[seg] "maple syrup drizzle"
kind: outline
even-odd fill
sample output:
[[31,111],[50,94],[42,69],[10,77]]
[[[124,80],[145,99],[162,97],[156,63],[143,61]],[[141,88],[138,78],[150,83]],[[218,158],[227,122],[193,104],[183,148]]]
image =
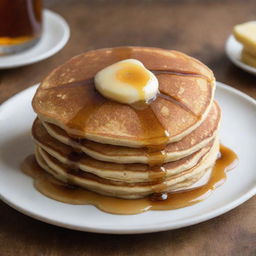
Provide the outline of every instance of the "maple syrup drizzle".
[[183,71],[183,72],[172,70],[158,70],[154,69],[156,70],[149,70],[157,76],[158,75],[164,74],[169,75],[185,76],[196,77],[204,79],[208,81],[208,82],[212,82],[211,81],[207,76],[200,74],[196,73],[188,72]]
[[72,133],[72,131],[79,131],[84,130],[85,127],[88,120],[93,114],[94,113],[98,111],[101,106],[109,101],[96,91],[94,83],[94,80],[90,78],[82,81],[78,81],[65,84],[59,87],[49,88],[49,90],[65,91],[65,93],[67,89],[74,88],[78,89],[80,87],[84,88],[86,86],[90,86],[89,90],[85,91],[91,95],[87,95],[89,100],[84,100],[84,104],[74,116],[74,117],[69,120],[66,124],[66,125],[69,129],[69,134],[71,138],[78,141],[81,139],[76,133]]
[[[148,104],[145,108],[141,109],[136,109],[136,113],[139,119],[142,126],[144,135],[147,139],[143,141],[146,149],[146,156],[148,160],[148,164],[151,171],[149,175],[149,179],[153,181],[157,180],[162,181],[166,178],[166,171],[163,165],[166,159],[167,155],[164,149],[168,143],[170,135],[166,129],[165,129],[160,121],[155,114],[151,104]],[[163,191],[165,188],[163,186]]]
[[133,63],[123,63],[118,65],[122,65],[122,68],[116,72],[116,79],[124,83],[126,83],[133,87],[133,88],[137,90],[140,99],[144,99],[145,98],[145,94],[144,87],[147,83],[150,78],[149,74],[145,72],[144,67],[137,65]]
[[198,118],[196,119],[200,119],[201,117],[202,116],[198,115],[192,111],[189,107],[180,101],[179,99],[172,96],[166,94],[162,92],[159,92],[157,96],[173,103],[179,106],[186,111],[190,113],[194,116]]
[[199,202],[207,198],[212,192],[212,191],[225,182],[226,178],[226,172],[232,168],[234,168],[238,161],[237,155],[231,150],[221,144],[220,151],[220,156],[216,161],[211,177],[207,184],[199,188],[188,191],[170,194],[166,193],[156,193],[148,197],[141,199],[135,199],[131,200],[121,199],[105,196],[83,189],[62,183],[55,179],[41,168],[37,163],[34,155],[28,156],[23,162],[21,167],[22,171],[33,178],[36,189],[48,197],[61,202],[72,204],[91,204],[104,211],[109,213],[120,214],[136,214],[150,210],[168,210],[186,207]]

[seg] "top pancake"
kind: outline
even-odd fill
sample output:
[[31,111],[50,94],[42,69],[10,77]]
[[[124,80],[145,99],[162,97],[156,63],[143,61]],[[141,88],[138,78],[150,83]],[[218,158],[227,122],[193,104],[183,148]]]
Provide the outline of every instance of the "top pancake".
[[[33,100],[33,107],[40,119],[54,124],[64,129],[70,136],[88,139],[94,141],[109,144],[133,147],[141,147],[149,145],[158,145],[178,141],[191,132],[200,125],[208,113],[213,99],[215,86],[213,74],[207,67],[200,62],[182,53],[154,48],[133,47],[102,49],[88,52],[75,57],[51,72],[42,82]],[[146,68],[154,72],[159,81],[159,89],[161,94],[146,108],[138,109],[133,106],[118,103],[105,98],[95,90],[93,79],[96,73],[103,68],[116,62],[128,58],[138,59],[144,64]]]
[[[87,154],[88,155],[96,159],[103,161],[118,163],[143,163],[148,164],[157,161],[159,155],[163,157],[161,161],[166,162],[175,161],[191,154],[208,144],[216,135],[220,123],[221,111],[217,103],[214,102],[209,113],[201,125],[192,132],[186,136],[180,141],[168,144],[161,152],[151,152],[146,148],[135,148],[118,146],[99,143],[88,140],[77,140],[70,138],[64,130],[52,124],[44,123],[43,124],[49,134],[57,140]],[[40,122],[37,118],[33,126]]]

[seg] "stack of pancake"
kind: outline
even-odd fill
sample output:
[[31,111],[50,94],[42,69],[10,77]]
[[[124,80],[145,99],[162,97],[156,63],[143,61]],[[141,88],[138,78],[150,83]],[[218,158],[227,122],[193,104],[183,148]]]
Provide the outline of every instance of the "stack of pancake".
[[[32,132],[36,147],[36,158],[39,165],[46,171],[62,182],[84,188],[100,194],[121,198],[132,199],[141,198],[147,196],[161,200],[165,194],[189,190],[207,183],[219,151],[218,131],[221,112],[219,106],[214,100],[215,80],[211,71],[199,61],[179,52],[154,48],[136,47],[124,47],[95,50],[85,53],[75,57],[53,71],[43,80],[36,93],[33,100],[33,107],[38,116],[33,125]],[[95,90],[94,79],[95,74],[107,66],[122,60],[131,58],[140,60],[146,68],[153,72],[159,81],[159,94],[156,99],[147,104],[122,104],[105,98]]]

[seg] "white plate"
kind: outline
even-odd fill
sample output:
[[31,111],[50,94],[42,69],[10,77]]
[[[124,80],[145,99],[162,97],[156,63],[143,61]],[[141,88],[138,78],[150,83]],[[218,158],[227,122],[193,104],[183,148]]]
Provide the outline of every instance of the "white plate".
[[244,70],[252,74],[256,75],[256,68],[250,66],[246,64],[241,61],[241,56],[242,48],[243,48],[242,44],[237,41],[233,35],[230,35],[228,39],[227,40],[225,50],[226,48],[226,53],[228,57],[235,65]]
[[32,184],[32,179],[21,172],[19,166],[23,159],[33,152],[33,144],[30,137],[30,127],[35,116],[31,107],[31,100],[36,88],[32,87],[20,93],[9,100],[0,107],[0,198],[12,207],[25,214],[42,221],[67,228],[91,232],[124,234],[129,233],[143,233],[174,229],[191,225],[213,218],[226,212],[243,203],[256,193],[256,160],[255,156],[256,140],[255,132],[256,122],[256,102],[248,96],[228,86],[218,83],[216,97],[220,104],[223,112],[223,118],[221,130],[221,137],[222,143],[231,148],[238,154],[240,160],[239,165],[236,169],[228,173],[228,180],[212,194],[207,200],[186,208],[167,211],[150,211],[143,214],[122,216],[105,213],[90,205],[69,205],[49,199],[35,190]]
[[0,69],[14,68],[15,67],[23,66],[37,62],[47,58],[53,55],[62,49],[65,45],[69,39],[70,33],[69,27],[65,20],[59,15],[53,12],[48,10],[43,10],[43,20],[44,20],[42,37],[38,43],[33,47],[20,53],[9,55],[4,56],[0,56]]

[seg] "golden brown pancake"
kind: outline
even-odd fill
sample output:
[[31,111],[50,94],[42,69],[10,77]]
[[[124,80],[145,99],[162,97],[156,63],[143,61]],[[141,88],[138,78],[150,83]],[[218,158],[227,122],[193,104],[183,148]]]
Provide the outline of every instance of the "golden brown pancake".
[[129,182],[142,182],[166,178],[170,176],[175,175],[191,168],[197,164],[211,148],[213,141],[207,144],[206,146],[194,153],[177,161],[170,162],[165,164],[161,167],[149,166],[145,164],[122,164],[99,161],[85,154],[85,153],[76,151],[71,147],[60,142],[48,134],[46,130],[40,122],[41,121],[36,121],[33,126],[32,134],[36,144],[37,145],[50,155],[62,163],[71,166],[76,169],[94,174],[97,176],[108,179],[113,180]]
[[[133,147],[139,147],[163,144],[178,141],[198,127],[205,119],[210,109],[214,94],[215,82],[212,72],[200,62],[184,54],[174,51],[164,50],[156,48],[136,47],[122,47],[96,50],[79,55],[52,71],[42,82],[33,100],[33,108],[41,120],[57,125],[74,137],[84,138],[101,143]],[[128,58],[132,58],[140,60],[146,68],[154,72],[158,79],[160,94],[151,104],[143,109],[109,100],[101,96],[95,89],[93,79],[96,73],[103,68],[116,62]]]
[[218,139],[216,139],[211,149],[201,160],[198,164],[190,169],[161,181],[129,183],[104,179],[90,173],[85,172],[78,169],[72,169],[67,165],[60,162],[38,146],[36,155],[39,165],[48,172],[52,174],[56,178],[61,181],[72,185],[76,185],[96,192],[101,194],[130,199],[139,198],[149,195],[156,192],[174,192],[182,189],[183,190],[190,187],[212,168],[219,152],[219,144]]
[[[210,175],[219,151],[218,132],[221,114],[218,104],[213,101],[215,89],[215,81],[212,71],[199,61],[179,52],[147,47],[121,47],[95,50],[76,56],[51,72],[41,83],[33,99],[33,107],[38,116],[32,127],[32,133],[36,146],[36,158],[39,165],[46,171],[60,181],[96,192],[100,194],[127,199],[141,198],[156,193],[170,193],[188,190],[206,183]],[[94,77],[97,72],[110,65],[125,59],[136,59],[142,62],[146,68],[155,74],[159,83],[159,92],[156,98],[148,103],[138,102],[132,105],[119,103],[103,97],[95,88]]]
[[[49,134],[61,142],[84,152],[88,155],[98,160],[119,163],[143,163],[147,164],[152,159],[152,155],[149,160],[148,149],[144,148],[133,148],[111,145],[99,143],[87,140],[75,140],[69,137],[67,133],[62,129],[57,126],[47,123],[43,123]],[[220,121],[221,112],[219,106],[215,101],[207,117],[201,125],[192,132],[179,141],[174,143],[171,143],[165,147],[166,156],[164,160],[165,163],[177,160],[187,156],[199,150],[203,147],[207,145],[213,139],[217,132]],[[41,121],[35,120],[36,124]]]

